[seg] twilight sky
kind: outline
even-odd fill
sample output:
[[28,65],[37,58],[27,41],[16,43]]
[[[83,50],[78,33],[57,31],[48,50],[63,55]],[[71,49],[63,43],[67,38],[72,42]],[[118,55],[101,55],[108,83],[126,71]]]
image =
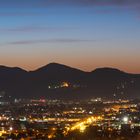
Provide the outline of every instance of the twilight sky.
[[0,65],[14,66],[18,66],[28,70],[32,70],[51,62],[55,62],[64,64],[84,70],[90,71],[98,67],[115,67],[128,72],[136,73],[140,73],[140,0],[0,0]]

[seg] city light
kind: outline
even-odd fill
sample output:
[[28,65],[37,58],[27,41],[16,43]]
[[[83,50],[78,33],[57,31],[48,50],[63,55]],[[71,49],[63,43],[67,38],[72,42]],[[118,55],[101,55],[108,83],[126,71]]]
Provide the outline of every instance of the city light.
[[123,118],[123,122],[125,123],[128,123],[129,118],[126,116]]
[[87,126],[83,125],[81,126],[80,127],[80,132],[83,133],[85,131],[86,127]]
[[[96,130],[94,133],[99,134],[104,137],[103,132],[106,131],[111,135],[111,132],[115,132],[117,136],[121,136],[121,132],[123,129],[130,130],[133,132],[136,126],[139,130],[140,126],[139,120],[138,122],[139,117],[136,112],[139,112],[138,104],[131,103],[132,101],[128,103],[119,101],[111,102],[108,99],[108,104],[103,104],[102,109],[98,109],[99,105],[94,102],[90,100],[82,101],[77,101],[76,103],[72,101],[50,100],[44,99],[47,101],[42,104],[42,100],[38,99],[31,99],[19,104],[16,108],[18,110],[22,113],[22,115],[18,114],[20,112],[17,112],[16,117],[12,114],[12,109],[16,106],[11,104],[13,108],[10,110],[5,110],[5,106],[1,106],[3,107],[0,123],[2,129],[0,132],[0,138],[5,135],[10,136],[11,132],[17,137],[19,133],[23,133],[29,137],[28,132],[29,128],[33,133],[33,137],[37,140],[39,136],[45,139],[49,139],[51,140],[58,137],[62,137],[66,138],[72,134],[83,135],[87,135],[88,131],[94,127],[93,131]],[[39,128],[40,126],[47,131],[43,131]],[[104,103],[101,99],[99,103]],[[93,105],[95,109],[93,111]],[[92,112],[91,114],[88,112]]]
[[14,129],[11,127],[8,129],[11,131]]

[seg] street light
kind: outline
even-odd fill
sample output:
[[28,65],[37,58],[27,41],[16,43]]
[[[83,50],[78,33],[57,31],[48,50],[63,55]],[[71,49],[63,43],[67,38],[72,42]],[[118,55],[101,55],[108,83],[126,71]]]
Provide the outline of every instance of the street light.
[[129,118],[126,116],[123,118],[123,122],[125,123],[128,123]]

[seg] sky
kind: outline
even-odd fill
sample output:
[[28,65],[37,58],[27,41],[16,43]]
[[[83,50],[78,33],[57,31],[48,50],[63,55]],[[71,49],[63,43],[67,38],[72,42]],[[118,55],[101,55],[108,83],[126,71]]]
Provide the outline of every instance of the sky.
[[54,62],[63,64],[78,68],[85,71],[91,71],[99,67],[112,67],[120,69],[127,72],[136,73],[140,73],[140,4],[140,0],[0,0],[0,65],[4,65],[13,67],[17,66],[27,70],[33,70],[49,63]]

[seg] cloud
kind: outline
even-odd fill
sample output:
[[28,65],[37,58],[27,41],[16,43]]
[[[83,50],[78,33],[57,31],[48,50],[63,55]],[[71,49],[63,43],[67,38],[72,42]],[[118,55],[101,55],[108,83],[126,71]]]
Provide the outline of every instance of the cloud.
[[[102,7],[106,6],[109,10],[109,7],[114,7],[114,6],[119,8],[117,12],[120,11],[120,7],[121,8],[125,10],[129,10],[137,13],[140,14],[140,0],[0,0],[0,8],[7,8],[9,9],[18,7],[19,8],[26,10],[26,8],[32,9],[34,8],[40,10],[40,8],[44,8],[45,9],[54,7],[54,8],[58,7],[56,8],[76,7]],[[18,13],[0,13],[0,16],[33,16],[42,15],[39,13],[28,13],[30,14],[23,12],[24,13],[20,13],[16,12]],[[109,11],[105,11],[107,15],[109,12]],[[110,13],[114,11],[113,10],[111,11],[110,9]],[[100,13],[103,11],[99,12]]]
[[67,28],[53,27],[47,27],[33,26],[24,26],[26,27],[22,27],[10,28],[5,28],[7,29],[2,28],[1,27],[0,32],[32,32],[47,31],[62,31],[74,29],[75,28]]
[[42,16],[40,15],[44,16],[43,15],[42,13],[33,13],[21,12],[23,13],[19,12],[0,12],[0,17],[7,17],[16,16],[14,17],[18,16],[16,17],[20,16],[18,17],[27,16]]
[[30,40],[18,41],[6,43],[6,44],[11,45],[26,45],[33,44],[48,43],[73,43],[88,42],[94,42],[97,40],[93,40],[79,39],[47,39],[45,40]]
[[[132,5],[136,5],[140,4],[140,1],[138,0],[47,0],[46,3],[46,4],[50,5],[48,4],[54,4],[52,5],[57,4],[65,4],[80,5],[86,5],[84,6],[89,5],[126,5],[126,6],[130,5],[134,6]],[[42,1],[46,2],[44,0]]]
[[[0,0],[0,7],[4,7],[5,9],[5,7],[9,8],[14,7],[12,8],[17,7],[24,7],[22,8],[27,7],[33,7],[38,5],[39,4],[38,0]],[[43,1],[45,0],[41,0],[39,1]]]
[[[69,6],[76,7],[88,7],[92,8],[97,7],[105,7],[109,9],[110,6],[112,8],[112,11],[110,8],[110,11],[106,11],[105,10],[106,14],[113,12],[113,7],[115,9],[114,7],[119,8],[117,12],[121,10],[126,10],[135,12],[139,14],[140,14],[140,0],[47,0],[47,2],[46,0],[42,6],[43,7],[45,7],[46,4],[46,7],[54,7],[52,6],[60,7],[65,6],[65,7]],[[103,11],[97,11],[100,13]]]
[[[102,7],[106,6],[109,10],[109,7],[114,7],[114,6],[119,8],[117,12],[120,11],[120,8],[126,10],[132,11],[138,13],[136,14],[140,14],[140,0],[0,0],[0,8],[7,8],[9,9],[17,7],[22,9],[26,10],[26,8],[32,9],[33,8],[38,9],[43,8],[45,9],[55,7],[59,8],[74,7],[94,7],[99,6],[97,7]],[[29,13],[22,12],[24,13],[0,13],[0,16],[36,16],[40,14],[41,15],[40,13]],[[106,13],[107,14],[113,12],[113,9],[109,11],[105,11]],[[101,11],[102,12],[98,11],[98,13],[101,13],[105,14]]]
[[136,7],[140,6],[140,0],[41,0],[39,5],[46,6],[44,5],[49,6],[55,6],[53,5],[58,6],[67,5],[67,6],[71,5],[72,6],[123,6],[128,7],[126,6],[131,7]]
[[0,6],[4,7],[8,6],[6,7],[18,7],[16,6],[25,7],[38,7],[42,6],[45,7],[43,6],[64,5],[73,5],[82,6],[80,5],[84,6],[86,6],[89,5],[87,6],[101,5],[99,6],[104,5],[108,5],[125,6],[137,6],[139,5],[140,7],[140,0],[19,0],[21,1],[17,0],[1,0],[0,2]]

